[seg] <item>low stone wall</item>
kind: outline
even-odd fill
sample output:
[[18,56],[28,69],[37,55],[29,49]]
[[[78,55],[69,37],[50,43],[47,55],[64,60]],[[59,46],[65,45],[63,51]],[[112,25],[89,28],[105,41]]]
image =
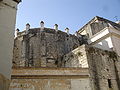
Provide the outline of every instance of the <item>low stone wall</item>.
[[22,90],[20,89],[25,90],[91,90],[90,86],[89,79],[88,69],[86,68],[82,69],[84,68],[13,68],[12,73],[12,79],[10,87],[10,90]]

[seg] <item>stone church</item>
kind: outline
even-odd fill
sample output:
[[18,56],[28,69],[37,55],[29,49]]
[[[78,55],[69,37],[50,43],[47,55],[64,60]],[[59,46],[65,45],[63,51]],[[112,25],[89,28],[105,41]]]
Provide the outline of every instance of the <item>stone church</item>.
[[66,28],[64,32],[60,30],[59,29],[57,24],[54,25],[54,28],[48,28],[44,27],[44,22],[42,21],[40,22],[40,26],[37,28],[30,28],[30,23],[26,24],[26,30],[25,30],[21,32],[20,33],[18,28],[15,32],[14,43],[13,58],[12,62],[13,64],[11,76],[10,90],[120,90],[120,57],[119,59],[120,53],[120,26],[119,22],[113,22],[103,18],[96,16],[84,26],[74,34],[70,34],[69,32],[69,28]]

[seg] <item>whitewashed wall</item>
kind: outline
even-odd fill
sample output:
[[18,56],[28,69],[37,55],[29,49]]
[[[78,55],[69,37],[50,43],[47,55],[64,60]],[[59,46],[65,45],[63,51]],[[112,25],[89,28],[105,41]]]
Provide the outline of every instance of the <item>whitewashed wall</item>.
[[[0,2],[0,73],[4,75],[6,78],[10,79],[10,76],[12,63],[13,47],[14,33],[16,18],[16,11],[17,3],[12,0],[2,0],[4,1]],[[6,4],[6,5],[4,4],[5,2]]]

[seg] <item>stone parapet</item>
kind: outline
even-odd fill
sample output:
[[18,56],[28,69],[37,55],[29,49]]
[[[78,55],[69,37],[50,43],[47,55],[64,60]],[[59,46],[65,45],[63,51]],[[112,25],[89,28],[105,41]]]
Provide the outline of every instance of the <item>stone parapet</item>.
[[26,67],[28,68],[24,67],[19,67],[17,68],[13,68],[12,71],[12,80],[10,86],[10,90],[80,90],[81,87],[81,90],[91,90],[89,80],[88,68],[34,68]]

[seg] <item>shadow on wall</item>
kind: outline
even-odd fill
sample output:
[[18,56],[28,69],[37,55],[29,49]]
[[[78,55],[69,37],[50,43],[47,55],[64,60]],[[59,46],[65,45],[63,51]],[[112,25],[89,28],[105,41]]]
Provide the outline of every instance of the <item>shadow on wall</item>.
[[101,49],[106,50],[112,51],[112,49],[110,48],[112,48],[109,44],[109,42],[105,40],[102,41],[94,45],[92,46],[94,46]]

